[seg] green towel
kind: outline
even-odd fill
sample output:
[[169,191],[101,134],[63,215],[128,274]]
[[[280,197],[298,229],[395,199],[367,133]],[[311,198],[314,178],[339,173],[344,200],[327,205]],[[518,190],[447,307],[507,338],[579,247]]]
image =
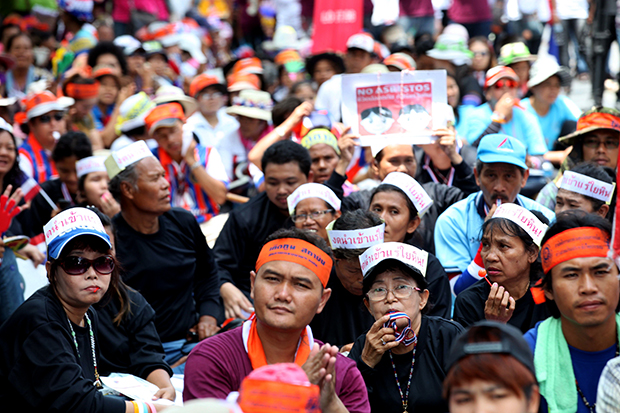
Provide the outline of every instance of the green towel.
[[[547,401],[549,413],[575,413],[577,409],[578,396],[572,364],[565,361],[571,361],[568,345],[562,331],[560,319],[551,317],[540,324],[534,354],[534,361],[541,394]],[[620,315],[616,314],[617,331],[620,339]]]

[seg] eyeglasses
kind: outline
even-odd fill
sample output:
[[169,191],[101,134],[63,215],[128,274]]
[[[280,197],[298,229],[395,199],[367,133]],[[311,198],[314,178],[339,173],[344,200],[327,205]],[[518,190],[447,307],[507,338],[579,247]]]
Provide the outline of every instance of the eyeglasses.
[[500,79],[495,83],[495,87],[500,89],[505,87],[510,88],[515,88],[518,86],[518,82],[512,79]]
[[200,99],[206,100],[213,99],[217,99],[222,97],[224,95],[220,92],[215,92],[211,93],[205,93],[201,94]]
[[393,289],[389,289],[382,287],[371,289],[367,294],[370,301],[380,301],[384,300],[387,296],[388,292],[392,292],[397,299],[405,299],[409,298],[414,291],[420,292],[423,291],[419,288],[408,285],[398,285]]
[[53,117],[57,122],[61,121],[64,117],[64,114],[58,113],[53,115],[45,114],[38,117],[40,123],[50,123]]
[[485,51],[476,51],[474,52],[473,53],[474,57],[485,57],[489,55],[489,52]]
[[316,220],[318,219],[322,216],[328,213],[332,213],[335,211],[332,209],[327,209],[329,210],[317,211],[311,212],[310,214],[306,214],[292,215],[291,218],[295,223],[299,223],[304,222],[309,216],[312,220]]
[[106,275],[111,273],[115,267],[114,259],[110,256],[106,255],[97,258],[93,260],[78,256],[69,256],[60,261],[59,260],[59,265],[68,275],[82,275],[92,266],[97,273]]
[[594,137],[589,137],[584,139],[583,146],[591,149],[595,149],[599,148],[602,143],[607,149],[617,149],[619,146],[619,139],[605,139],[603,142]]

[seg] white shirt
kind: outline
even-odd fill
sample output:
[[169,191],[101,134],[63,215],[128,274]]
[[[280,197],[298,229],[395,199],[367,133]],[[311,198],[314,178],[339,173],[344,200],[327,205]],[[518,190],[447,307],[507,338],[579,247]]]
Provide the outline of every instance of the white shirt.
[[342,88],[342,75],[335,75],[322,84],[318,91],[315,103],[315,108],[318,110],[327,110],[336,121],[341,121],[342,115],[341,116]]
[[573,19],[587,19],[588,15],[589,8],[587,0],[556,0],[557,13],[558,17],[562,20]]

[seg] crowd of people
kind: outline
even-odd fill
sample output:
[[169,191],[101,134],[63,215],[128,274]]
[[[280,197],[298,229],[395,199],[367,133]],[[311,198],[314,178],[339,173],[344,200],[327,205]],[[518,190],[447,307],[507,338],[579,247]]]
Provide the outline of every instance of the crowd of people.
[[[7,11],[0,7],[0,233],[0,405],[15,411],[131,413],[160,411],[285,412],[613,412],[620,406],[620,261],[611,247],[616,206],[620,111],[599,105],[585,111],[568,97],[573,77],[589,78],[588,57],[581,44],[581,26],[592,21],[596,5],[585,0],[516,2],[403,0],[381,10],[364,3],[364,30],[348,36],[343,52],[312,44],[312,2],[276,0],[174,2],[109,0],[30,0]],[[413,135],[397,141],[377,135],[367,147],[344,117],[345,80],[354,74],[410,74],[420,70],[438,71],[446,80],[446,104],[432,102],[432,116],[445,122],[431,131],[432,143],[419,143]],[[112,373],[131,374],[158,388],[147,401],[112,392],[105,379]],[[45,268],[48,284],[27,297],[20,259]],[[539,50],[545,29],[559,47],[557,56]],[[370,131],[384,108],[360,114]]]

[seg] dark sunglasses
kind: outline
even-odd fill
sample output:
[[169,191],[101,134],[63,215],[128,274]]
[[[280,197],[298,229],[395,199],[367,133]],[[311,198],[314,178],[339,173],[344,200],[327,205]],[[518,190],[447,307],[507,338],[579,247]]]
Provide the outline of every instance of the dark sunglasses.
[[518,86],[518,82],[512,79],[499,79],[495,84],[496,87],[501,89],[502,88],[506,87],[511,88],[515,88]]
[[97,273],[106,275],[111,273],[115,267],[114,259],[110,256],[102,256],[95,259],[91,260],[78,256],[69,256],[58,262],[60,267],[69,275],[82,275],[92,266]]
[[64,114],[62,114],[58,113],[53,115],[45,114],[38,117],[40,123],[50,123],[52,118],[56,120],[57,122],[61,121],[64,117]]

